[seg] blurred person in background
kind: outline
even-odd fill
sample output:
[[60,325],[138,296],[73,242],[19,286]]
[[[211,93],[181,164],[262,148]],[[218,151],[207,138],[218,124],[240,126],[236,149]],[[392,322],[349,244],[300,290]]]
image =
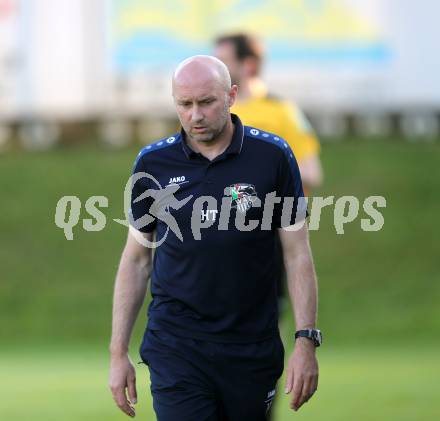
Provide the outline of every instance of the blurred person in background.
[[[230,34],[221,35],[214,41],[214,55],[226,64],[229,70],[233,84],[239,86],[237,99],[231,109],[232,112],[238,115],[244,124],[264,130],[270,133],[275,133],[285,139],[293,150],[299,166],[305,195],[310,195],[313,188],[318,187],[322,182],[323,175],[319,156],[320,148],[319,142],[312,129],[306,117],[297,105],[270,94],[261,77],[261,71],[264,60],[264,47],[258,38],[246,33]],[[286,273],[283,261],[281,245],[279,239],[276,241],[275,255],[280,274],[277,278],[280,314],[287,305],[286,292]],[[273,417],[271,411],[268,417]]]
[[230,111],[238,115],[244,124],[264,130],[270,133],[275,133],[286,140],[294,152],[299,166],[306,196],[310,194],[312,189],[321,185],[323,176],[319,156],[320,147],[319,142],[305,116],[297,105],[270,94],[261,77],[261,71],[264,60],[264,52],[262,43],[254,36],[244,33],[221,35],[215,41],[214,55],[226,64],[231,75],[232,83],[239,87],[237,100]]

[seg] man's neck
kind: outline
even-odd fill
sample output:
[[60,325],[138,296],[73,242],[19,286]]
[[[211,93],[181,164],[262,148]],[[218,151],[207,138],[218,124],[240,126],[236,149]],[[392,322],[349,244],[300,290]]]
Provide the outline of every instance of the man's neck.
[[204,141],[195,141],[188,138],[187,140],[189,144],[193,150],[200,153],[204,156],[211,161],[221,154],[225,151],[232,141],[232,137],[234,132],[234,127],[235,127],[230,118],[229,118],[226,125],[224,129],[217,137],[212,140],[208,142]]
[[261,78],[257,77],[247,78],[240,81],[237,100],[240,102],[245,101],[253,97],[257,97],[266,95],[267,89],[264,83]]

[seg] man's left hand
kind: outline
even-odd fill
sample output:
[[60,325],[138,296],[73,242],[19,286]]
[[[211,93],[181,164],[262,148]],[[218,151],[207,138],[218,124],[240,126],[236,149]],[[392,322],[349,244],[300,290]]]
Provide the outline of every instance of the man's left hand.
[[315,353],[315,346],[311,340],[307,338],[297,338],[294,349],[291,355],[288,362],[286,384],[285,393],[288,394],[293,391],[293,395],[290,405],[291,408],[296,411],[306,402],[310,399],[317,389],[319,372],[317,359]]

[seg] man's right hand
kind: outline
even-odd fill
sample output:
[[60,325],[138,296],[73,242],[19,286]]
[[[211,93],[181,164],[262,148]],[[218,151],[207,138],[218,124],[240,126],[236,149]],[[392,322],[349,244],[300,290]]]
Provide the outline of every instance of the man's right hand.
[[123,412],[132,417],[135,417],[135,410],[133,405],[137,403],[136,378],[135,368],[129,358],[128,354],[125,355],[111,356],[111,360],[109,382],[109,386],[112,392],[113,398],[117,405]]

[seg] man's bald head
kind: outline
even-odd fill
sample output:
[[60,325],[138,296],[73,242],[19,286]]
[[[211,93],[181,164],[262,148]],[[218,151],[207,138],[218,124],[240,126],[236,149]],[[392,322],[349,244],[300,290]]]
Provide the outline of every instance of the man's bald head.
[[212,82],[217,83],[224,88],[227,93],[231,88],[231,78],[228,70],[225,64],[215,57],[206,55],[197,55],[188,58],[181,62],[177,67],[173,75],[173,95],[176,85],[184,85],[197,81],[202,84]]
[[204,142],[215,142],[225,131],[230,131],[232,127],[229,109],[233,104],[237,95],[237,86],[231,86],[231,79],[226,65],[214,56],[192,56],[180,63],[174,73],[172,90],[177,114],[184,130],[190,140]]

